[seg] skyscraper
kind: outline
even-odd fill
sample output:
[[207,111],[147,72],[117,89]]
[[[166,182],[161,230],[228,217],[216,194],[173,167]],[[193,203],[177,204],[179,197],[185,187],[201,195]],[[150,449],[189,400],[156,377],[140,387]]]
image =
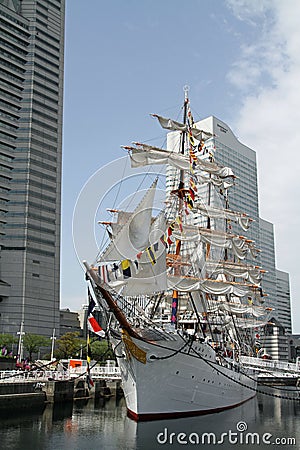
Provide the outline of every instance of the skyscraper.
[[59,329],[60,245],[61,175],[64,60],[64,0],[0,0],[0,39],[1,43],[0,62],[0,241],[1,248],[0,271],[0,333],[15,333],[23,322],[24,331],[51,336],[53,328]]
[[273,224],[261,218],[259,214],[257,172],[256,155],[255,151],[244,145],[237,139],[227,124],[214,117],[210,117],[198,123],[198,127],[211,132],[215,134],[216,159],[223,165],[228,165],[241,180],[237,179],[235,187],[230,192],[230,209],[245,212],[254,220],[247,234],[250,238],[254,240],[256,245],[261,251],[256,261],[259,264],[267,271],[263,278],[262,286],[267,295],[265,303],[269,307],[273,308],[272,315],[285,329],[287,333],[291,333],[291,317],[290,300],[289,277],[287,273],[276,270],[276,261]]
[[280,270],[276,270],[276,285],[277,289],[276,304],[276,310],[275,312],[279,322],[284,327],[287,334],[292,334],[291,312],[290,295],[290,291],[289,274]]
[[259,220],[260,234],[260,242],[261,256],[263,268],[266,272],[263,278],[263,283],[264,289],[268,296],[267,301],[268,306],[275,309],[272,313],[272,317],[275,317],[279,322],[280,320],[278,314],[277,307],[277,303],[276,270],[275,249],[274,234],[274,228],[273,224],[265,220],[260,218]]
[[[251,226],[247,235],[257,243],[259,238],[259,220],[257,174],[256,155],[254,151],[238,141],[230,129],[225,123],[212,116],[196,123],[196,125],[199,129],[206,130],[215,135],[214,140],[206,146],[213,145],[212,150],[215,155],[216,160],[221,164],[231,167],[236,175],[241,178],[241,182],[238,178],[235,184],[230,190],[229,209],[246,212],[254,221]],[[167,189],[168,193],[173,189],[178,181],[174,182],[176,170],[170,166],[167,169]],[[175,132],[168,135],[168,146],[169,150],[178,148],[178,144],[179,134]]]
[[[241,143],[236,137],[228,125],[215,117],[211,116],[196,123],[197,128],[213,133],[215,137],[207,146],[215,155],[216,160],[222,165],[232,167],[234,174],[238,177],[234,186],[230,189],[229,202],[229,209],[247,213],[253,220],[246,236],[255,241],[255,246],[262,250],[254,262],[268,272],[263,277],[263,290],[268,294],[265,298],[265,305],[274,309],[272,315],[285,329],[287,333],[291,333],[291,317],[290,300],[289,277],[287,273],[276,270],[276,263],[273,224],[260,218],[259,212],[257,170],[256,155],[255,151]],[[167,193],[176,188],[179,181],[178,174],[176,180],[176,169],[168,165],[166,179]],[[178,148],[180,135],[177,131],[168,134],[167,148],[171,150]],[[232,228],[240,234],[240,229],[232,223]]]

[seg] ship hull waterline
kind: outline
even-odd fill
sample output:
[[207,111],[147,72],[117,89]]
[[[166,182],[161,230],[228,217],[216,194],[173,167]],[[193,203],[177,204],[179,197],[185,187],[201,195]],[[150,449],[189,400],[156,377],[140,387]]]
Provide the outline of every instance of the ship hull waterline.
[[[183,340],[178,337],[172,341],[145,342],[131,337],[131,348],[126,344],[117,342],[112,339],[121,372],[122,384],[127,408],[128,416],[137,421],[153,420],[210,414],[239,406],[255,396],[257,383],[253,376],[251,371],[246,375],[240,372],[237,366],[228,361],[228,367],[218,364],[216,360],[216,353],[208,344],[195,341],[185,346]],[[139,350],[146,355],[144,359],[139,361]],[[248,371],[243,368],[243,373]]]

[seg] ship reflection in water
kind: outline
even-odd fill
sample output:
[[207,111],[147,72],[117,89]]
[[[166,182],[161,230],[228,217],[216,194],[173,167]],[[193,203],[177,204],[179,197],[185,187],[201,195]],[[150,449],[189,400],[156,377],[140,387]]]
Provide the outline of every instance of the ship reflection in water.
[[[47,405],[42,413],[21,415],[8,418],[1,418],[0,438],[1,448],[15,450],[39,449],[46,450],[70,449],[75,450],[150,450],[162,448],[176,449],[185,448],[219,448],[224,449],[245,448],[270,448],[270,443],[279,448],[300,448],[300,402],[284,400],[259,394],[257,397],[234,409],[214,414],[190,418],[163,420],[136,423],[127,417],[124,399],[117,401],[113,398],[107,401],[81,400],[68,404],[51,406]],[[277,395],[281,392],[273,390]]]

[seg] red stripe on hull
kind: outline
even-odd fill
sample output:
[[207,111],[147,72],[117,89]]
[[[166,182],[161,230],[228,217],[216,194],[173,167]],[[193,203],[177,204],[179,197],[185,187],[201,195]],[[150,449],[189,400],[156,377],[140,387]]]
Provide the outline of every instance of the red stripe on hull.
[[255,397],[256,393],[253,396],[243,401],[236,404],[224,407],[217,408],[205,410],[180,412],[160,413],[152,413],[138,414],[132,411],[127,408],[127,413],[128,417],[136,421],[136,422],[141,421],[150,421],[162,419],[168,419],[184,417],[189,417],[203,415],[212,414],[237,407],[250,400]]

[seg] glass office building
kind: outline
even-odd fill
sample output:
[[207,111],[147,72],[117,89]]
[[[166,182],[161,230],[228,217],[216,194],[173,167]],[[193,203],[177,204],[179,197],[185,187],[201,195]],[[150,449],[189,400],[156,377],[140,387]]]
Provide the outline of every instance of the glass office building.
[[23,331],[51,336],[53,328],[59,329],[60,249],[62,129],[64,64],[64,0],[0,0],[0,38],[1,42],[0,61],[0,246],[0,333],[16,333],[23,323]]
[[[241,143],[236,137],[228,125],[213,115],[196,123],[197,128],[207,131],[215,135],[211,142],[207,141],[207,148],[214,153],[216,160],[224,166],[229,166],[237,177],[235,184],[229,191],[229,209],[246,213],[254,220],[247,232],[243,232],[238,226],[232,224],[233,231],[245,235],[255,241],[255,246],[262,250],[255,261],[255,265],[261,265],[263,269],[267,271],[263,278],[263,291],[267,294],[264,305],[273,308],[272,316],[285,327],[286,333],[291,333],[291,315],[290,300],[289,277],[287,273],[276,270],[276,263],[273,224],[260,218],[259,214],[257,168],[256,155],[255,151]],[[167,195],[179,185],[178,171],[176,179],[176,170],[168,165],[166,179]],[[168,135],[167,147],[171,150],[178,149],[180,136],[178,132],[173,132]]]
[[283,325],[287,334],[292,334],[291,308],[290,295],[290,291],[289,274],[285,272],[281,271],[277,269],[276,272],[276,286],[277,290],[276,303],[275,308],[276,308],[275,312],[279,322]]

